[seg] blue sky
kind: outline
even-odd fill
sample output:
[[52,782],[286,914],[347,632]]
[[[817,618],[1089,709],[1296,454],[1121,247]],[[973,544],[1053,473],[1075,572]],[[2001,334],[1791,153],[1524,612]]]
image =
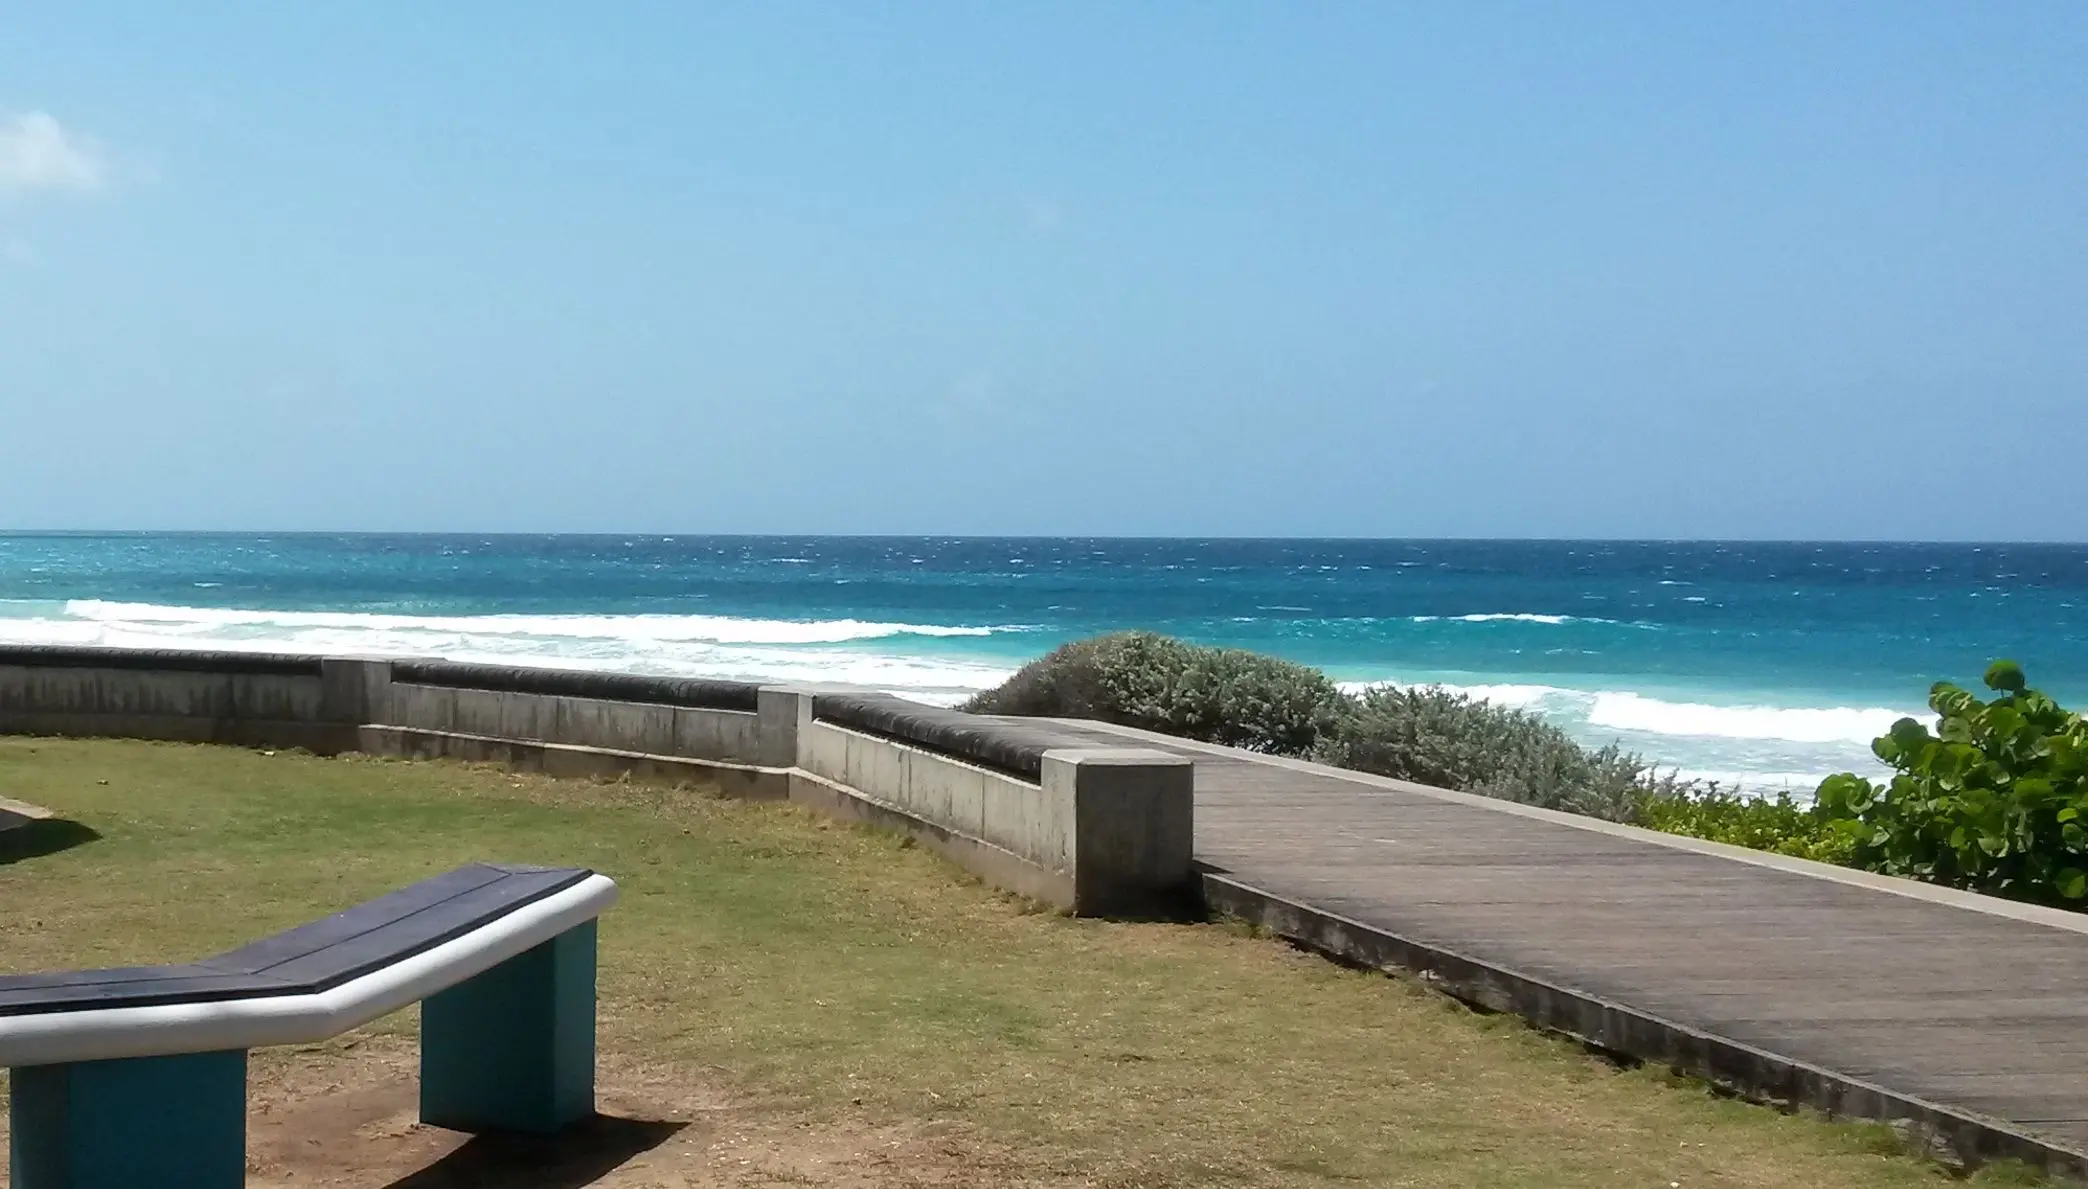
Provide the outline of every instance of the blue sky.
[[0,18],[0,527],[1705,537],[2088,539],[2088,4],[1920,4],[1448,4],[46,5]]

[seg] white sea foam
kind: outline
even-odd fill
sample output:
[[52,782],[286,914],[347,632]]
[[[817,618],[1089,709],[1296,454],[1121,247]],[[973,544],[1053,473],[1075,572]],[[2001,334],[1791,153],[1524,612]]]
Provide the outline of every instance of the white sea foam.
[[1496,704],[1521,709],[1534,708],[1547,698],[1570,695],[1570,691],[1563,691],[1550,686],[1511,684],[1481,684],[1477,685],[1448,687],[1457,692]]
[[1007,679],[1013,669],[990,661],[861,650],[865,641],[985,636],[1005,629],[837,620],[806,622],[703,616],[634,615],[630,616],[435,616],[201,608],[77,600],[36,607],[28,615],[0,613],[0,643],[440,657],[463,661],[762,681],[836,683],[885,690],[936,704],[953,704]]
[[1724,706],[1662,699],[1634,692],[1581,690],[1534,684],[1485,684],[1411,683],[1388,681],[1342,681],[1338,686],[1351,694],[1376,688],[1429,686],[1515,708],[1535,711],[1563,724],[1610,732],[1626,731],[1667,736],[1794,743],[1867,745],[1901,717],[1923,717],[1923,712],[1870,707],[1779,707],[1752,705]]
[[978,637],[1019,628],[869,622],[850,619],[818,621],[766,620],[697,615],[531,615],[432,616],[367,613],[201,608],[74,599],[66,604],[66,614],[77,619],[110,624],[150,624],[174,633],[192,635],[224,628],[331,629],[354,631],[418,631],[506,636],[766,644],[817,644],[910,635],[929,637]]
[[1420,615],[1407,617],[1411,623],[1429,623],[1446,621],[1467,623],[1516,622],[1557,626],[1572,623],[1612,624],[1616,621],[1601,618],[1543,613],[1515,612],[1511,613],[1477,613],[1452,616]]
[[1669,735],[1817,743],[1865,743],[1887,732],[1896,720],[1909,716],[1908,712],[1882,708],[1833,707],[1825,708],[1795,708],[1760,706],[1717,706],[1698,703],[1667,701],[1629,692],[1603,692],[1596,694],[1587,721],[1594,727]]
[[1522,622],[1543,624],[1555,626],[1575,621],[1576,617],[1553,614],[1519,613],[1483,613],[1463,615],[1455,617],[1458,621],[1470,623],[1493,622]]

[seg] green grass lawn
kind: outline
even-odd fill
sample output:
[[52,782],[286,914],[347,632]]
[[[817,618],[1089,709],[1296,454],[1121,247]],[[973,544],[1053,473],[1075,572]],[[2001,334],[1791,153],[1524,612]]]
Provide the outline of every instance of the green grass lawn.
[[[727,802],[690,789],[558,781],[465,766],[139,743],[0,739],[0,794],[47,807],[101,835],[69,850],[9,861],[0,842],[0,971],[186,960],[231,947],[475,859],[592,866],[618,879],[625,897],[600,926],[603,1061],[722,1089],[742,1109],[791,1126],[934,1134],[946,1158],[976,1168],[975,1183],[1134,1186],[1909,1186],[1947,1183],[1939,1167],[1904,1153],[1884,1127],[1833,1124],[1727,1100],[1652,1071],[1624,1071],[1506,1018],[1483,1017],[1406,981],[1353,971],[1225,927],[1075,921],[996,893],[898,838],[832,823],[789,806]],[[354,1062],[353,1047],[310,1053],[312,1062]],[[411,1028],[410,1014],[378,1023],[379,1036]],[[294,1078],[303,1053],[268,1057]],[[1990,1169],[1978,1183],[2019,1183],[2019,1176]]]

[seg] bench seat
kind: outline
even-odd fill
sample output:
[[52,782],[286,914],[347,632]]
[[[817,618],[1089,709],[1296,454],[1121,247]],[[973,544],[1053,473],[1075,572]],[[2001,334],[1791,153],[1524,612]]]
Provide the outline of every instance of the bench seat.
[[[0,976],[0,1018],[22,1015],[313,994],[323,992],[471,932],[529,904],[582,883],[594,873],[585,870],[473,864],[221,955],[189,964]],[[0,1022],[0,1062],[4,1062],[6,1026]]]
[[422,1121],[467,1130],[555,1130],[593,1111],[595,919],[617,896],[614,882],[586,869],[473,864],[227,953],[188,964],[0,976],[0,1064],[12,1069],[10,1165],[15,1189],[109,1189],[128,1184],[229,1188],[243,1183],[245,1058],[249,1048],[320,1041],[420,1001]]
[[47,819],[51,816],[48,810],[0,796],[0,831],[26,826],[34,822]]

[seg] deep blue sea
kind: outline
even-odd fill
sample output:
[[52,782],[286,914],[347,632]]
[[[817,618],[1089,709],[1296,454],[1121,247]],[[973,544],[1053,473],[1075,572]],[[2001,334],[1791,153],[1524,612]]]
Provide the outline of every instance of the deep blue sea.
[[1806,783],[1829,770],[1873,768],[1866,742],[1901,714],[1920,712],[1928,685],[1940,677],[1974,683],[1991,657],[2023,661],[2034,683],[2072,702],[2088,702],[2088,546],[1575,542],[301,535],[32,535],[0,537],[0,641],[376,653],[739,678],[847,682],[949,704],[1063,641],[1111,629],[1140,628],[1286,656],[1325,668],[1342,683],[1436,683],[1534,710],[1593,744],[1612,740],[1686,772],[1740,777],[1756,789]]

